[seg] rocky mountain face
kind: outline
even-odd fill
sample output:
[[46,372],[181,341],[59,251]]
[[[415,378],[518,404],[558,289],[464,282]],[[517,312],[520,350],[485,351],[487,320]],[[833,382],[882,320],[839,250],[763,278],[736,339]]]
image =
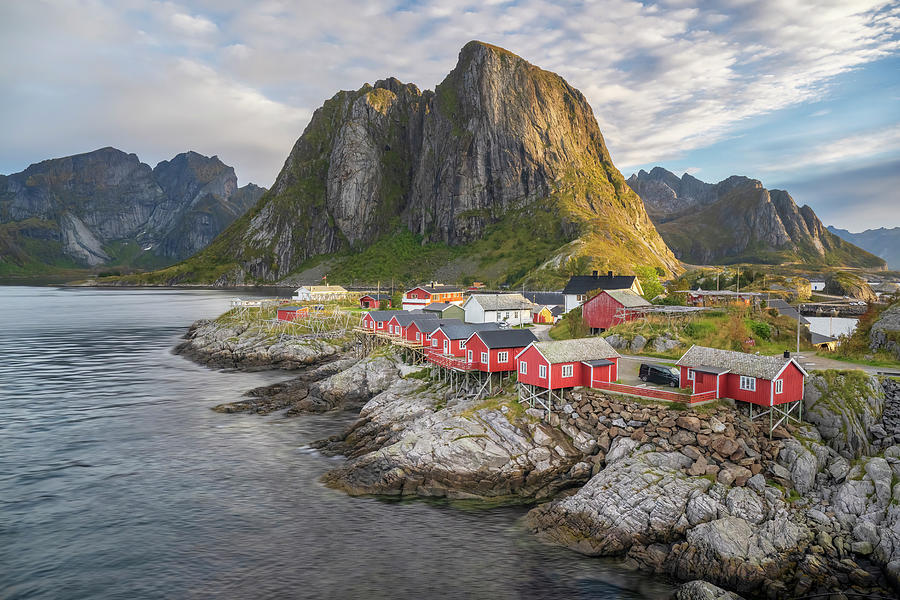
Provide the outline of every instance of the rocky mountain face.
[[[472,41],[460,51],[458,64],[433,92],[390,78],[354,91],[340,91],[317,110],[291,152],[271,191],[248,215],[239,220],[191,265],[173,274],[171,282],[213,279],[221,283],[281,280],[313,256],[366,249],[372,243],[403,230],[412,231],[423,243],[434,242],[456,248],[495,234],[496,225],[528,229],[555,242],[561,254],[581,253],[607,257],[608,268],[629,269],[638,263],[678,270],[678,263],[656,231],[643,206],[613,165],[591,109],[583,95],[555,74],[540,69],[504,49]],[[204,268],[213,262],[218,267],[212,272]]]
[[135,154],[127,154],[114,148],[104,148],[93,152],[39,162],[18,173],[0,178],[0,263],[22,267],[35,263],[92,267],[130,260],[158,265],[186,258],[202,248],[259,199],[264,190],[252,184],[239,188],[233,168],[224,164],[216,157],[206,157],[194,152],[183,153],[152,168],[141,162]]
[[889,268],[895,270],[900,270],[900,227],[888,228],[869,229],[858,233],[851,233],[850,231],[832,226],[828,226],[827,230],[848,242],[858,246],[884,259],[887,263]]
[[679,259],[696,264],[727,264],[739,262],[773,263],[794,262],[840,266],[884,268],[883,260],[829,232],[808,205],[798,207],[791,196],[784,190],[766,190],[760,181],[735,175],[715,184],[705,183],[685,173],[681,178],[662,168],[655,167],[649,173],[643,170],[628,179],[628,184],[642,199],[647,211],[663,238]]

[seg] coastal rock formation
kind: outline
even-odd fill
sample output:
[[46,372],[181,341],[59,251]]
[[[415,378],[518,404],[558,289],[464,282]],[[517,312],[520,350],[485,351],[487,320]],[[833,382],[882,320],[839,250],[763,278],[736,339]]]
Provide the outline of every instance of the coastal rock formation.
[[344,434],[316,445],[329,452],[341,452],[352,458],[346,465],[325,475],[324,482],[354,495],[365,494],[435,497],[497,499],[510,498],[545,498],[566,487],[585,481],[591,472],[591,464],[581,461],[585,457],[561,431],[526,418],[510,418],[499,409],[480,406],[479,402],[463,401],[443,407],[447,389],[431,389],[416,378],[399,381],[365,405],[360,413],[360,419]]
[[825,281],[824,293],[833,295],[849,297],[869,303],[876,302],[877,298],[874,292],[863,277],[849,272],[835,272],[826,276]]
[[676,591],[673,600],[743,600],[738,595],[701,580],[693,580],[682,585]]
[[789,260],[817,264],[886,268],[884,260],[844,240],[827,230],[809,206],[798,207],[786,191],[765,189],[760,181],[740,176],[732,176],[716,184],[705,183],[686,173],[680,178],[663,168],[655,167],[649,173],[642,170],[628,179],[628,184],[642,199],[649,215],[663,238],[679,259],[696,264],[726,264],[744,262],[779,264]]
[[[44,161],[30,166],[24,171],[0,178],[0,259],[27,271],[28,266],[39,262],[47,266],[95,266],[128,262],[156,266],[186,258],[202,248],[258,200],[265,190],[252,184],[239,188],[233,168],[224,164],[216,157],[206,157],[194,152],[182,153],[152,169],[135,156],[109,147],[87,153]],[[42,248],[35,254],[35,241]]]
[[250,326],[244,323],[201,320],[191,326],[183,342],[176,347],[175,352],[209,367],[247,370],[290,369],[303,368],[327,360],[334,360],[342,349],[343,343],[332,343],[325,338],[312,338],[294,337],[281,341],[273,340],[262,326]]
[[869,347],[873,350],[881,350],[893,354],[900,361],[900,303],[895,303],[881,313],[878,319],[872,326],[869,333]]
[[827,444],[848,459],[853,459],[873,452],[873,428],[881,420],[884,409],[885,395],[881,383],[876,377],[867,375],[861,371],[828,371],[810,376],[806,381],[804,393],[804,418],[814,424]]
[[[457,65],[432,92],[391,78],[355,90],[339,92],[317,109],[302,136],[297,140],[271,190],[250,213],[227,230],[213,247],[171,274],[171,282],[202,281],[219,283],[282,280],[310,257],[352,249],[358,251],[399,232],[412,232],[422,241],[461,247],[483,238],[498,243],[509,238],[511,229],[525,228],[546,247],[554,248],[563,259],[574,252],[605,260],[603,268],[630,269],[635,265],[654,265],[672,272],[681,268],[656,231],[639,199],[613,164],[591,109],[583,95],[555,74],[544,71],[502,48],[472,41],[461,50]],[[536,256],[531,267],[536,267],[551,257]]]

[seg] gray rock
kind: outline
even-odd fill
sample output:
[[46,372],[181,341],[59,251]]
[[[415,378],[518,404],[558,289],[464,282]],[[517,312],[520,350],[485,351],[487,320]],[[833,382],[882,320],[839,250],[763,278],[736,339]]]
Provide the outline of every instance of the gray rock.
[[783,441],[783,446],[778,459],[790,472],[790,479],[798,492],[804,494],[812,490],[815,484],[815,477],[818,471],[818,462],[816,456],[802,444],[794,439],[787,439]]
[[[804,393],[804,419],[814,424],[825,441],[835,450],[849,457],[856,457],[871,453],[873,449],[870,429],[880,421],[884,410],[885,394],[877,378],[873,376],[859,378],[855,376],[834,375],[830,384],[826,376],[817,374],[807,378]],[[851,403],[846,400],[848,394],[855,398]]]
[[705,581],[698,580],[694,580],[681,585],[675,592],[674,600],[742,600],[741,596],[725,590]]
[[638,353],[642,351],[647,344],[647,340],[643,335],[637,334],[632,340],[630,344],[629,348],[632,353]]
[[636,441],[630,438],[617,437],[612,443],[606,457],[607,465],[611,465],[627,457],[638,447],[639,443]]
[[762,493],[765,489],[766,485],[765,477],[760,473],[751,477],[747,482],[747,487],[758,493]]
[[726,505],[731,515],[738,517],[752,524],[758,524],[762,522],[766,515],[766,509],[764,503],[756,493],[744,487],[735,487],[730,490],[726,498]]

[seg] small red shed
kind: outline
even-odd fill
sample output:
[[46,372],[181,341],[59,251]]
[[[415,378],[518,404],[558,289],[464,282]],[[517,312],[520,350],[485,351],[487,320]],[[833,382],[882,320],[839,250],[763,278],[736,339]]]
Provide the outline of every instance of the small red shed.
[[596,382],[611,382],[617,379],[617,362],[620,356],[605,339],[596,337],[569,340],[534,342],[516,356],[519,382],[546,389],[558,389],[582,386],[590,387]]
[[277,312],[277,319],[284,321],[294,321],[306,317],[308,313],[308,307],[288,305],[278,307]]
[[583,320],[592,333],[601,332],[621,323],[634,320],[638,317],[638,311],[629,311],[624,309],[635,309],[652,304],[631,290],[603,290],[584,303],[582,307]]
[[516,371],[516,355],[527,346],[536,340],[534,335],[529,329],[498,329],[494,330],[476,331],[465,341],[466,358],[469,363],[476,365],[479,370],[490,373]]
[[377,294],[366,294],[360,297],[360,307],[366,309],[376,309],[391,308],[392,302],[390,295],[386,294]]
[[694,345],[676,363],[681,369],[681,387],[691,387],[694,393],[716,390],[716,398],[727,398],[763,406],[773,406],[798,401],[803,399],[806,372],[788,352],[781,356],[768,356],[704,347]]

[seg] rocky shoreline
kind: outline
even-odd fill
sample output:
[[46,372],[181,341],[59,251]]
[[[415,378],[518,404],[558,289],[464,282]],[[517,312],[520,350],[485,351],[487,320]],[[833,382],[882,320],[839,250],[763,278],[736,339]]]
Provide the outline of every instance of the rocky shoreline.
[[777,429],[774,436],[735,407],[724,404],[694,408],[661,406],[589,390],[574,390],[547,418],[543,411],[523,408],[510,391],[490,398],[462,397],[429,377],[427,367],[407,365],[389,349],[381,349],[362,359],[346,357],[338,346],[316,341],[315,350],[298,341],[262,348],[251,345],[252,332],[237,343],[202,322],[189,332],[186,356],[201,356],[207,365],[259,369],[269,355],[268,367],[302,369],[296,379],[249,392],[248,400],[216,410],[301,413],[360,408],[359,418],[340,434],[312,445],[325,454],[346,456],[346,462],[323,477],[324,483],[353,495],[474,499],[494,503],[532,503],[524,523],[541,539],[588,555],[623,557],[629,567],[688,581],[676,594],[677,598],[771,598],[843,592],[892,597],[900,585],[900,466],[900,384],[859,374],[826,372],[808,379],[803,426]]

